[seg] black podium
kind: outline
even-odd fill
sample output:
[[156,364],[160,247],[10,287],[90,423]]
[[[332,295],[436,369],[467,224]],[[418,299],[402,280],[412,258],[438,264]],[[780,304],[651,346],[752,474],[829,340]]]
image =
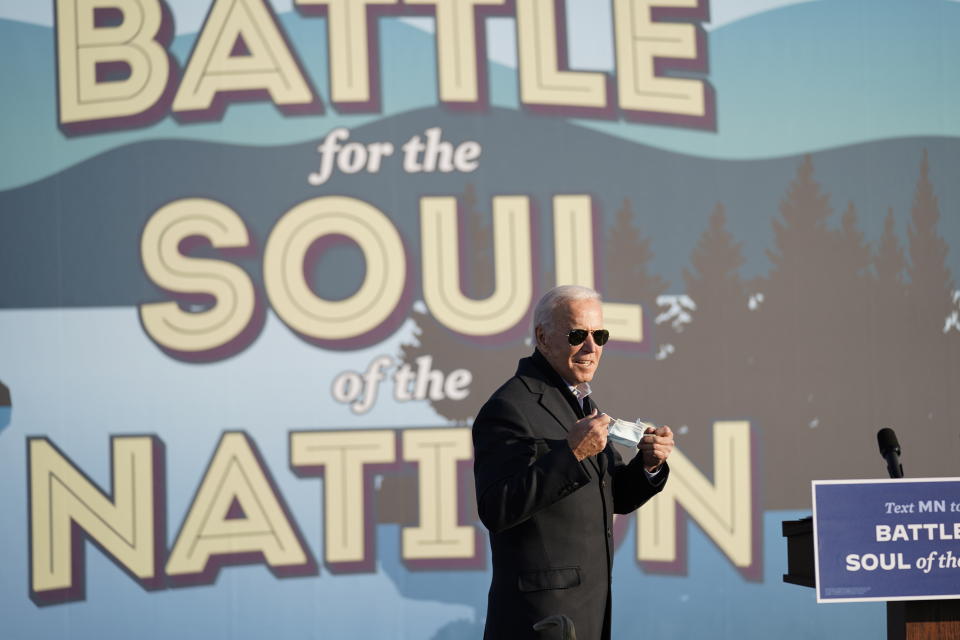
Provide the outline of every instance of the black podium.
[[[887,640],[960,640],[960,600],[919,600],[915,601],[891,601],[887,603]],[[782,521],[782,534],[787,540],[788,572],[783,575],[784,582],[815,588],[815,574],[812,517],[798,520]]]

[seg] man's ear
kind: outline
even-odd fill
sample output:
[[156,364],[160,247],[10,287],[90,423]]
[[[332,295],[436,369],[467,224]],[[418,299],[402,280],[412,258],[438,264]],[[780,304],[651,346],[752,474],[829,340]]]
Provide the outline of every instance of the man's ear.
[[542,326],[536,326],[535,329],[535,338],[537,346],[542,346],[544,343],[544,330]]

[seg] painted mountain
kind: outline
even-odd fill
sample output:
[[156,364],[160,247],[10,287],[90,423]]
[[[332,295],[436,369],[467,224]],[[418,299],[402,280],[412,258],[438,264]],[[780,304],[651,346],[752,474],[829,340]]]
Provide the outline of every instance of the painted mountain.
[[[759,14],[712,31],[709,35],[709,79],[718,97],[718,127],[716,132],[685,131],[672,128],[580,119],[577,123],[654,146],[694,155],[719,158],[755,158],[787,155],[878,139],[914,136],[960,136],[960,122],[950,106],[960,103],[960,67],[930,62],[960,59],[960,3],[943,0],[833,0],[799,4]],[[18,153],[18,160],[0,172],[0,190],[38,179],[49,166],[64,167],[113,147],[144,139],[175,138],[264,145],[285,144],[317,137],[335,126],[355,126],[376,118],[377,114],[341,115],[328,106],[325,115],[286,117],[266,103],[231,105],[222,121],[184,126],[169,117],[148,129],[69,139],[56,130],[55,66],[52,29],[0,19],[0,50],[11,63],[0,66],[1,86],[16,87],[17,99],[7,106],[15,116],[0,122],[0,137]],[[387,17],[380,20],[381,61],[383,116],[437,104],[433,35]],[[326,19],[283,14],[280,21],[312,84],[325,102],[327,93]],[[517,108],[516,71],[492,62],[489,66],[490,104]],[[178,36],[170,49],[182,69],[197,35]]]

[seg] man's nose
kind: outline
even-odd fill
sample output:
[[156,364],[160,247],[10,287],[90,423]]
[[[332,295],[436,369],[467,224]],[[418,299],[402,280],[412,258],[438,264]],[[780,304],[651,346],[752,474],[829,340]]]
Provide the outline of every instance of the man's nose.
[[599,351],[600,347],[595,341],[592,333],[588,333],[587,337],[582,346],[581,351],[589,353]]

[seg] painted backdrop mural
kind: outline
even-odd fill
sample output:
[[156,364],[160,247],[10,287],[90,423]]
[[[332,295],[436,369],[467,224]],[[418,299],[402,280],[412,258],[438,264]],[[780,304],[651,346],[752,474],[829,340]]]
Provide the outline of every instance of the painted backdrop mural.
[[602,291],[611,340],[595,387],[607,414],[672,425],[678,441],[669,488],[639,513],[616,520],[614,637],[874,638],[883,632],[884,610],[880,605],[815,605],[813,591],[781,583],[786,563],[779,522],[810,513],[810,480],[884,476],[873,434],[884,425],[897,429],[908,476],[956,476],[960,467],[960,251],[960,39],[960,4],[951,0],[516,0],[58,1],[0,4],[0,490],[6,516],[0,522],[0,636],[7,637],[362,638],[463,639],[481,636],[489,574],[486,534],[476,516],[469,426],[480,405],[530,351],[531,306],[554,284],[581,283]]

